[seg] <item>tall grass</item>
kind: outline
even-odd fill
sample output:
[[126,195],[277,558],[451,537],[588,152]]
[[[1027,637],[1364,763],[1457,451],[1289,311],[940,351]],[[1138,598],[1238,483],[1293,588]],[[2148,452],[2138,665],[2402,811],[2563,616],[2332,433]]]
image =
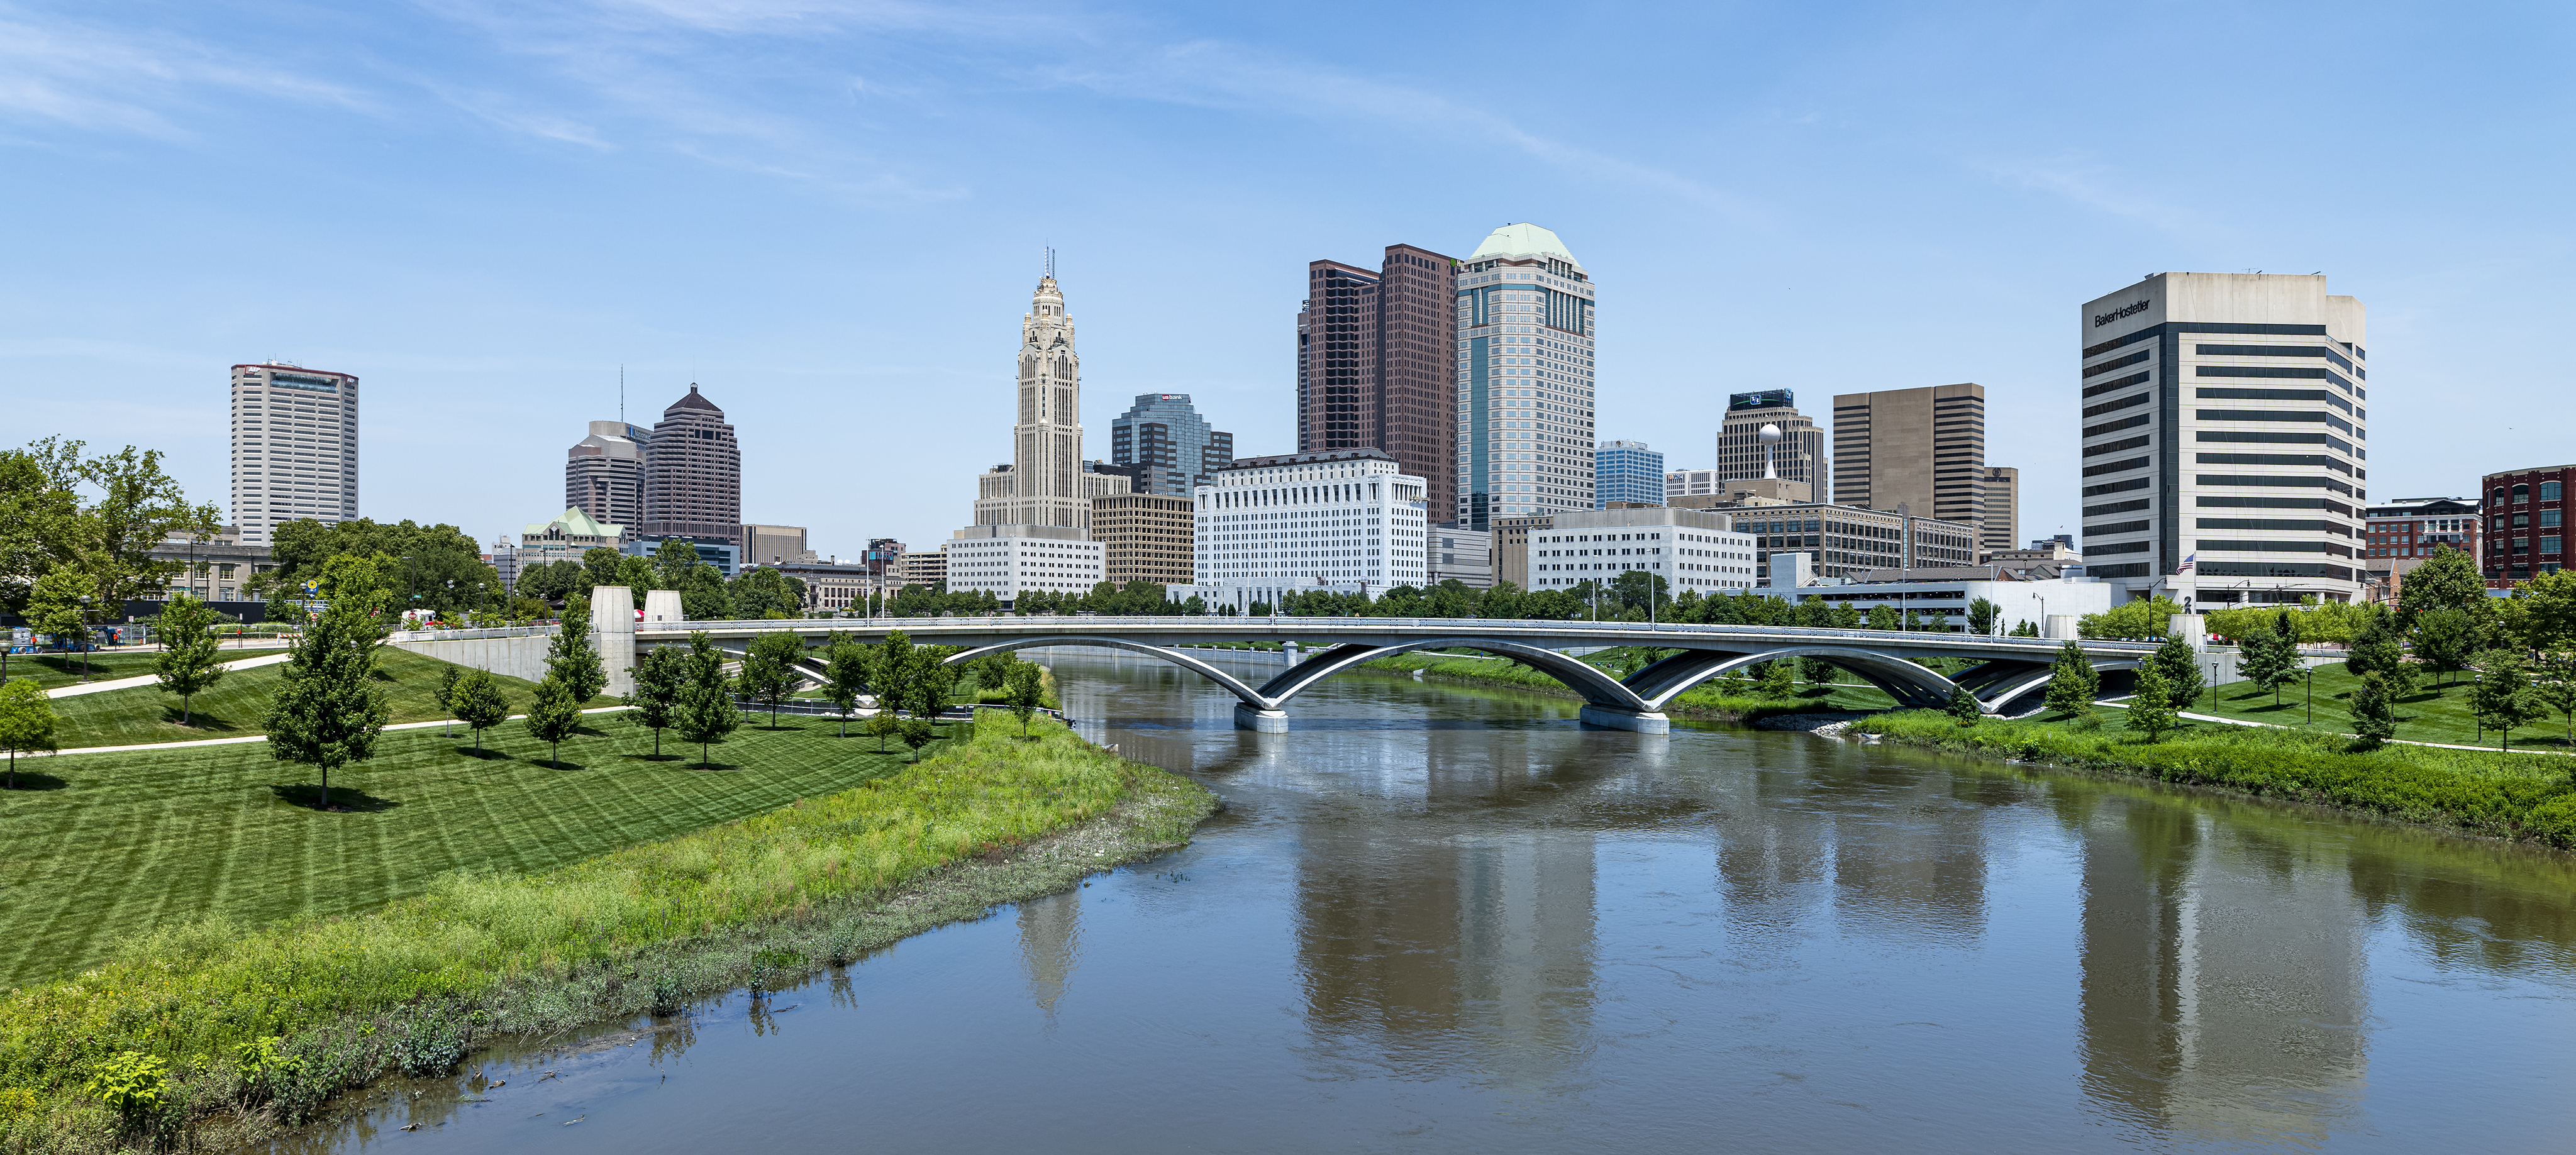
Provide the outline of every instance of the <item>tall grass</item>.
[[2080,729],[2064,721],[1985,721],[1965,728],[1943,712],[1911,711],[1863,719],[1854,728],[1918,744],[2236,789],[2262,795],[2329,804],[2406,820],[2567,847],[2576,845],[2576,786],[2570,782],[2571,760],[2561,756],[2504,754],[2394,745],[2358,752],[2347,739],[2308,732],[2211,724],[2189,726],[2153,744],[2121,731]]
[[[130,1051],[167,1060],[180,1093],[153,1126],[165,1135],[198,1119],[287,1099],[305,1107],[390,1065],[412,1066],[420,1037],[454,1038],[559,1025],[615,1007],[667,1006],[674,948],[727,942],[762,925],[808,925],[958,862],[1102,817],[1126,800],[1206,798],[1194,784],[1091,748],[1060,725],[1040,721],[1027,741],[1012,728],[988,727],[904,772],[748,819],[535,874],[459,874],[370,915],[293,921],[259,929],[204,922],[151,937],[95,971],[0,997],[0,1105],[19,1102],[18,1119],[0,1118],[0,1140],[98,1133],[104,1108],[86,1102],[78,1091],[93,1072]],[[1151,837],[1179,842],[1204,808],[1176,805]],[[811,950],[756,951],[760,968],[812,966]],[[387,1041],[352,1044],[354,1023],[382,1023]],[[264,1066],[246,1057],[263,1043],[291,1061]]]

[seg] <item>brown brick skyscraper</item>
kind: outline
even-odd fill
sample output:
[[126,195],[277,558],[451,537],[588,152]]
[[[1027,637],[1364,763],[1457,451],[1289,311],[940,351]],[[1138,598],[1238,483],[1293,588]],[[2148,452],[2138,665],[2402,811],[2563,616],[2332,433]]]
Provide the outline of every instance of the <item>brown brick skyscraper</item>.
[[1451,363],[1456,337],[1454,259],[1417,246],[1389,245],[1380,271],[1324,259],[1309,263],[1309,295],[1298,317],[1298,450],[1304,452],[1371,447],[1387,451],[1406,473],[1425,478],[1430,509],[1447,511],[1455,502],[1454,413],[1457,393]]
[[641,536],[653,538],[677,536],[741,542],[741,454],[733,429],[718,407],[691,385],[689,393],[668,407],[656,426],[647,452],[646,485]]

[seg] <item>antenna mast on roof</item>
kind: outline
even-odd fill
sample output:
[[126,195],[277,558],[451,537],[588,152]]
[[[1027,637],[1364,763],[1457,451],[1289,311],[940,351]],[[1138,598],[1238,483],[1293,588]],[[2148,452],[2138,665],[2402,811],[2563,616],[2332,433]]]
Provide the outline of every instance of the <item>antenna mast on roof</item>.
[[1045,276],[1050,279],[1055,278],[1056,274],[1055,252],[1050,245],[1045,250]]
[[623,367],[621,363],[620,372],[620,401],[619,418],[620,424],[624,425],[624,374]]

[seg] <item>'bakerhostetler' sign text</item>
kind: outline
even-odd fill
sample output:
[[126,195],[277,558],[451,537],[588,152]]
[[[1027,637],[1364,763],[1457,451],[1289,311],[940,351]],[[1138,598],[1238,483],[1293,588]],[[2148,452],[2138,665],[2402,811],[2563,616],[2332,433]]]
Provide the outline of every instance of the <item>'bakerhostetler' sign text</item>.
[[2105,314],[2098,314],[2093,317],[2093,326],[2100,327],[2120,319],[2145,311],[2151,306],[2148,300],[2140,300],[2132,304]]

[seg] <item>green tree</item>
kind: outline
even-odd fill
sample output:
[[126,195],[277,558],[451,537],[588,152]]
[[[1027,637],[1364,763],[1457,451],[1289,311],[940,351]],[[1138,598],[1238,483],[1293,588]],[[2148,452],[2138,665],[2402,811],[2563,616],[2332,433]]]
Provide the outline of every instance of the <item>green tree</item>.
[[9,752],[7,789],[15,790],[15,757],[22,752],[50,751],[56,749],[55,734],[56,719],[48,697],[35,678],[21,677],[0,685],[0,746]]
[[183,725],[192,724],[192,695],[212,688],[226,673],[220,662],[220,640],[211,630],[214,615],[204,602],[182,592],[165,605],[158,621],[166,648],[156,661],[159,688],[182,697]]
[[2175,726],[2176,712],[2168,683],[2157,665],[2150,663],[2143,666],[2139,673],[2137,692],[2132,698],[2125,722],[2126,728],[2146,734],[2149,742],[2160,742],[2163,734]]
[[2567,742],[2571,749],[2576,749],[2576,658],[2562,655],[2546,658],[2535,673],[2533,692],[2535,699],[2544,706],[2565,716],[2567,720]]
[[452,724],[456,700],[456,689],[463,677],[466,667],[450,663],[443,671],[439,686],[434,692],[434,698],[441,711],[449,714],[448,725],[443,726],[442,737],[452,737]]
[[2363,675],[2350,697],[2349,714],[2361,747],[2373,750],[2393,738],[2396,731],[2395,700],[2385,679],[2379,673],[2371,672]]
[[802,585],[773,567],[745,568],[725,589],[736,616],[747,618],[793,618],[802,610]]
[[705,564],[692,543],[681,539],[673,538],[662,541],[656,549],[651,560],[656,572],[655,588],[677,590],[697,567]]
[[41,636],[56,638],[61,645],[72,646],[86,645],[94,600],[95,579],[75,569],[62,566],[38,579],[25,606],[25,616],[34,632]]
[[741,725],[741,717],[732,700],[730,680],[723,670],[725,656],[704,631],[692,631],[687,659],[689,676],[686,688],[681,692],[675,728],[684,740],[702,745],[702,767],[711,767],[711,743],[728,735]]
[[2085,638],[2139,640],[2159,640],[2171,633],[2170,616],[2184,612],[2179,604],[2160,596],[2143,599],[2133,599],[2103,613],[2082,616],[2078,622],[2079,636]]
[[509,704],[496,679],[488,671],[469,667],[458,679],[449,699],[449,707],[458,719],[466,723],[474,737],[477,756],[483,752],[482,732],[507,721]]
[[680,592],[684,617],[694,621],[728,620],[735,617],[736,613],[720,573],[714,565],[701,563],[686,574],[676,589]]
[[2482,632],[2475,617],[2469,610],[2443,606],[2423,611],[2415,616],[2412,630],[2415,654],[2425,667],[2435,673],[2449,675],[2455,684],[2457,672],[2469,667],[2481,647]]
[[2529,674],[2517,652],[2497,648],[2482,654],[2477,663],[2479,675],[2471,694],[2471,709],[2483,727],[2496,730],[2500,737],[2500,748],[2510,750],[2510,731],[2542,717],[2544,708],[2533,691]]
[[621,585],[623,563],[630,559],[617,548],[601,546],[585,550],[580,560],[582,570],[581,589],[584,593],[601,586]]
[[885,753],[885,739],[899,731],[900,721],[893,706],[880,699],[880,704],[862,724],[863,734],[879,738],[879,753]]
[[824,690],[826,697],[834,703],[841,716],[840,736],[846,739],[849,717],[869,683],[869,648],[857,642],[841,631],[832,631],[824,647]]
[[1947,711],[1963,726],[1973,725],[1982,718],[1983,712],[1977,700],[1971,692],[1963,686],[1954,686]]
[[2259,628],[2250,636],[2240,639],[2239,673],[2262,690],[2274,692],[2278,706],[2282,688],[2299,680],[2305,670],[2297,654],[2295,641],[2272,628]]
[[2434,555],[2405,576],[2399,588],[2398,606],[2401,618],[2411,622],[2432,611],[2447,609],[2478,613],[2488,609],[2485,582],[2474,559],[2467,554],[2442,545]]
[[1867,612],[1867,628],[1876,631],[1898,631],[1902,625],[1901,616],[1894,606],[1881,604],[1871,607]]
[[2190,708],[2207,688],[2207,681],[2199,666],[2200,656],[2180,634],[2169,634],[2148,662],[2161,675],[2168,707],[2177,711]]
[[1765,698],[1781,699],[1793,696],[1795,692],[1794,678],[1788,661],[1775,660],[1765,664],[1759,680],[1758,693]]
[[2037,638],[2041,636],[2040,628],[2034,623],[2024,619],[2012,628],[2010,636],[2018,638],[2020,637]]
[[559,674],[550,672],[536,687],[525,722],[531,736],[550,744],[550,762],[561,768],[560,741],[578,731],[581,717],[579,702],[587,700],[575,697],[572,689]]
[[2000,614],[1999,607],[1988,599],[1979,596],[1970,602],[1967,613],[1968,632],[1977,636],[1986,636],[1993,633]]
[[2090,714],[2099,691],[2099,673],[2074,640],[2066,640],[2054,662],[2046,696],[2046,707],[2069,717]]
[[1043,675],[1039,666],[1031,662],[1015,662],[1010,671],[1007,684],[1008,702],[1026,734],[1035,709],[1043,703]]
[[320,772],[320,806],[328,808],[330,771],[371,758],[379,735],[391,712],[386,691],[375,683],[375,653],[386,632],[381,618],[371,611],[362,592],[348,601],[331,603],[305,631],[290,643],[288,660],[263,722],[274,759],[313,767]]
[[2376,673],[2386,677],[2404,663],[2403,633],[2397,626],[2394,614],[2385,607],[2372,607],[2370,612],[2361,622],[2350,641],[2345,664],[2346,671],[2357,678]]
[[797,635],[783,632],[762,633],[748,648],[740,667],[739,682],[744,693],[756,701],[766,702],[770,706],[772,729],[776,728],[777,709],[781,702],[793,693],[799,681],[796,663],[803,657],[803,643]]
[[654,730],[654,758],[659,759],[663,730],[674,724],[680,698],[690,675],[681,650],[670,646],[658,646],[646,652],[633,671],[634,692],[626,697],[625,702],[634,708],[632,715],[636,723]]
[[443,615],[470,608],[500,586],[498,572],[481,558],[481,545],[455,526],[443,524],[424,526],[408,521],[387,524],[361,518],[329,524],[306,518],[282,523],[273,532],[272,556],[278,566],[269,579],[292,588],[320,580],[333,557],[351,556],[379,560],[385,585],[400,608],[433,610]]
[[912,717],[900,720],[898,731],[899,739],[911,750],[911,761],[917,764],[920,751],[935,739],[935,729],[930,718]]
[[589,637],[589,614],[574,616],[568,607],[567,615],[550,643],[546,658],[547,678],[559,679],[576,704],[586,703],[603,691],[608,681],[602,660]]
[[2517,636],[2532,650],[2543,652],[2564,652],[2576,647],[2576,570],[2562,570],[2541,573],[2518,587],[2512,603]]
[[220,528],[220,512],[210,504],[190,504],[176,481],[163,472],[161,453],[128,447],[110,455],[87,457],[84,442],[45,438],[19,450],[0,452],[0,609],[24,613],[37,585],[57,571],[76,573],[95,613],[115,612],[124,603],[158,591],[184,563],[155,559],[152,552],[169,540],[210,539]]

